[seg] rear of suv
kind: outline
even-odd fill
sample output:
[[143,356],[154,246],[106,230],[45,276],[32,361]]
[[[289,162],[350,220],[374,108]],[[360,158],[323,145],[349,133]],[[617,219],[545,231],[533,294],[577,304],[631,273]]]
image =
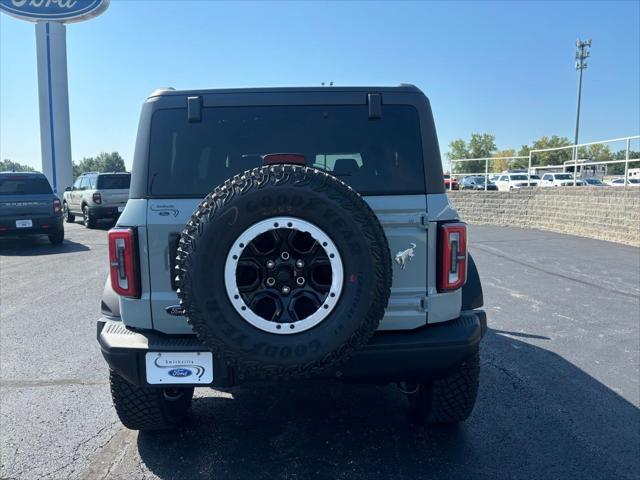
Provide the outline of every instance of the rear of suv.
[[72,187],[67,188],[64,194],[63,201],[64,216],[68,223],[74,222],[77,215],[82,217],[84,225],[88,228],[95,228],[97,221],[101,219],[115,219],[123,212],[129,196],[131,174],[126,172],[109,172],[103,173],[90,172],[79,175]]
[[64,239],[64,230],[61,204],[60,200],[53,192],[49,181],[42,173],[30,172],[0,172],[0,236],[16,235],[20,236],[35,235],[47,235],[51,243],[55,245],[62,244]]
[[125,427],[141,430],[178,428],[187,416],[195,387],[228,387],[260,380],[297,381],[305,378],[379,384],[397,383],[407,395],[413,413],[424,422],[453,423],[467,419],[475,403],[479,374],[479,343],[487,328],[481,286],[474,262],[467,252],[467,230],[446,197],[439,149],[429,101],[418,88],[408,87],[294,88],[185,91],[163,90],[154,92],[143,105],[135,150],[130,197],[123,213],[108,236],[110,273],[102,300],[103,317],[98,321],[98,340],[108,365],[114,406]]

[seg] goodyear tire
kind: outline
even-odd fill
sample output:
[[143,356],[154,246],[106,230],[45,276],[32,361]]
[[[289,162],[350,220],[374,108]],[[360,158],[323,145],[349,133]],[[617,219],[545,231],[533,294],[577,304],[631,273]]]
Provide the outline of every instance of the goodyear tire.
[[374,213],[357,193],[338,179],[313,168],[289,165],[274,165],[254,169],[227,181],[206,197],[192,216],[181,236],[176,261],[176,277],[180,302],[195,333],[217,357],[246,376],[264,378],[293,378],[311,376],[336,367],[367,342],[378,326],[388,302],[392,276],[389,250],[385,234]]

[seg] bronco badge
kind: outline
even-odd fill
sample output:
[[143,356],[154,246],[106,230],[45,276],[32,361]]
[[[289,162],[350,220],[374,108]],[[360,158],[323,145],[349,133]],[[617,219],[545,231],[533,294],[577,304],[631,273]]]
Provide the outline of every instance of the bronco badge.
[[399,252],[395,256],[395,261],[399,264],[401,269],[405,269],[407,261],[411,262],[415,254],[415,249],[417,245],[414,243],[410,243],[410,248]]

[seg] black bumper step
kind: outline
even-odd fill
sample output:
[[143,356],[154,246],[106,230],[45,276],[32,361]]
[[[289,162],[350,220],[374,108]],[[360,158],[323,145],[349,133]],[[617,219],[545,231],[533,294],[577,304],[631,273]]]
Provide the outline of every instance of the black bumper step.
[[[381,383],[439,377],[445,375],[474,353],[487,328],[485,311],[480,310],[463,312],[458,319],[431,325],[408,331],[384,331],[375,333],[370,342],[339,368],[326,373],[323,378],[337,378],[348,381],[372,383]],[[100,319],[97,326],[97,334],[103,355],[111,368],[131,383],[138,385],[146,385],[145,356],[146,352],[188,352],[209,350],[193,335],[168,335],[152,331],[139,331],[128,328],[120,320]],[[211,386],[229,387],[238,382],[238,373],[214,358],[214,382]]]

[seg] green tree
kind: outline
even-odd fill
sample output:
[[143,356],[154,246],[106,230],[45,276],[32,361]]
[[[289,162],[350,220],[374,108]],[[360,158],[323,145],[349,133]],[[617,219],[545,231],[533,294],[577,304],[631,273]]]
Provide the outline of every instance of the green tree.
[[122,172],[126,171],[124,160],[118,152],[113,152],[109,153],[103,152],[94,157],[85,157],[79,162],[73,164],[73,172],[74,178],[85,172]]
[[[483,133],[484,134],[473,133],[468,143],[461,139],[454,140],[449,144],[450,150],[447,155],[450,160],[469,158],[481,158],[490,157],[496,148],[494,135]],[[458,162],[452,165],[452,171],[459,173],[480,173],[484,172],[485,166],[485,161],[471,161],[469,162]]]
[[498,173],[509,169],[514,162],[514,160],[508,160],[509,157],[515,156],[515,149],[507,149],[505,150],[501,150],[496,152],[493,156],[497,160],[493,160],[489,165],[489,171]]
[[587,146],[578,148],[578,158],[587,160],[592,161],[604,161],[612,159],[612,153],[608,145],[601,144],[595,144]]
[[18,163],[19,162],[14,162],[8,159],[0,160],[0,171],[26,172],[31,172],[35,169],[30,166]]
[[[624,163],[620,163],[616,164],[609,164],[608,166],[607,173],[610,175],[624,175],[625,165]],[[613,154],[611,159],[616,160],[624,160],[626,157],[626,151],[627,150],[623,149],[618,151]],[[631,150],[629,152],[629,159],[640,159],[640,152]],[[633,162],[629,162],[629,168],[640,168],[640,161],[635,161]]]
[[[573,158],[573,150],[569,148],[565,149],[546,152],[534,152],[532,156],[532,165],[536,166],[553,165],[562,165],[564,162]],[[530,150],[534,150],[569,146],[572,144],[567,137],[561,137],[554,135],[550,137],[544,136],[534,142],[530,148],[528,148],[526,155],[528,155]],[[525,145],[519,152],[524,152]]]

